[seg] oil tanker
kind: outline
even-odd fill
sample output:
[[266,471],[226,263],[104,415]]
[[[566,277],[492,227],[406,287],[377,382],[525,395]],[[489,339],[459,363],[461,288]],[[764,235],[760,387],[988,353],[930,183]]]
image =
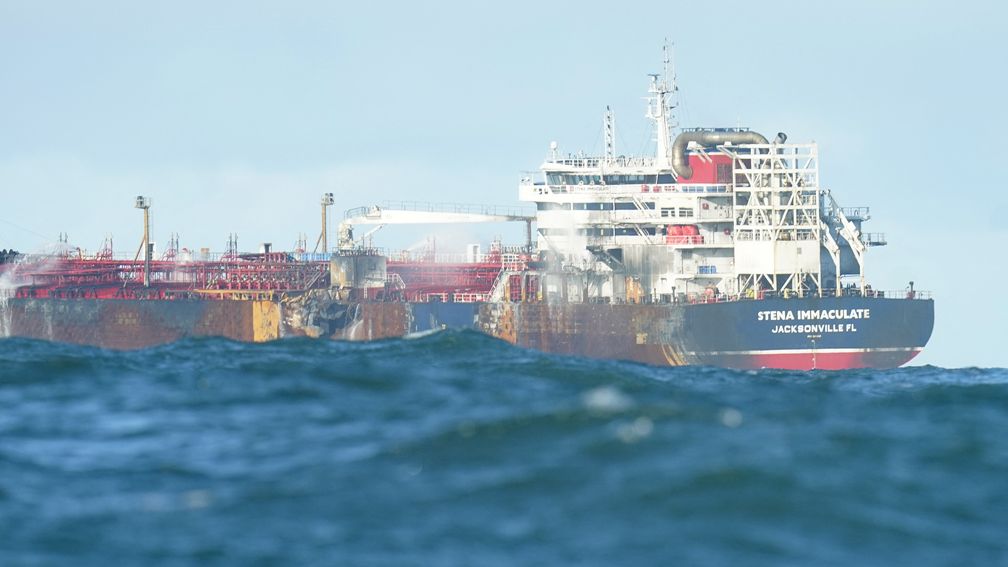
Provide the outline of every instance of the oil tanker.
[[[445,329],[473,329],[521,346],[568,355],[628,360],[657,365],[710,365],[735,368],[832,369],[897,367],[914,358],[929,341],[934,321],[933,299],[910,284],[898,292],[873,290],[864,273],[867,250],[887,243],[883,235],[861,230],[870,217],[868,207],[843,208],[820,183],[816,143],[790,143],[782,132],[771,139],[744,128],[676,128],[675,77],[669,76],[666,56],[665,73],[650,75],[646,114],[655,127],[655,155],[629,156],[615,152],[614,119],[608,108],[603,118],[603,154],[562,153],[553,141],[538,172],[521,178],[517,195],[528,209],[384,202],[345,210],[334,247],[329,246],[327,214],[335,201],[331,192],[321,196],[322,229],[312,253],[303,239],[292,251],[277,252],[264,243],[256,253],[240,253],[234,237],[223,254],[182,249],[175,238],[158,258],[146,227],[151,202],[141,195],[136,202],[146,218],[141,250],[131,258],[116,257],[109,241],[94,255],[67,245],[53,254],[0,253],[0,336],[37,338],[119,349],[141,348],[193,336],[218,336],[256,342],[301,336],[345,340],[373,340]],[[495,240],[485,252],[476,243],[455,256],[434,250],[392,253],[373,246],[373,230],[356,239],[355,227],[407,223],[468,223],[473,222],[525,222],[527,239],[513,246]]]

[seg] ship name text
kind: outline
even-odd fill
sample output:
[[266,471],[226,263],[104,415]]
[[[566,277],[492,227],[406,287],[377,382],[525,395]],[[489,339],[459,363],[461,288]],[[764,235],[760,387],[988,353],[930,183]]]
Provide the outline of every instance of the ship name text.
[[870,319],[870,309],[823,309],[821,310],[771,310],[759,311],[757,314],[757,321],[779,321],[802,320],[835,320],[866,319]]

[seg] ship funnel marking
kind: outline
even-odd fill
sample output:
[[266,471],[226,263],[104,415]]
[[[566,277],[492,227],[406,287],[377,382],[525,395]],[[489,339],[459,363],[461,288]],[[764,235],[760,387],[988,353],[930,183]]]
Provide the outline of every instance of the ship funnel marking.
[[[762,135],[753,131],[726,131],[700,130],[679,133],[672,146],[672,166],[679,179],[690,179],[694,172],[688,164],[687,154],[689,143],[694,142],[703,146],[717,145],[726,143],[739,144],[767,144],[768,140]],[[782,136],[786,139],[786,135],[779,133],[778,138]]]

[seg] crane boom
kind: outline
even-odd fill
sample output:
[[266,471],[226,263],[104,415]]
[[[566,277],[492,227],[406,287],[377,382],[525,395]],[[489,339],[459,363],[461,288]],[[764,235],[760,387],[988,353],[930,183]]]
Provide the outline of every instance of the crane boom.
[[338,232],[340,236],[339,246],[341,250],[353,249],[353,238],[352,227],[356,225],[422,224],[500,223],[505,222],[525,222],[528,227],[527,233],[531,236],[531,223],[535,221],[535,215],[526,214],[513,210],[499,211],[493,208],[483,207],[471,207],[464,205],[430,204],[415,204],[411,207],[404,205],[374,205],[347,210]]

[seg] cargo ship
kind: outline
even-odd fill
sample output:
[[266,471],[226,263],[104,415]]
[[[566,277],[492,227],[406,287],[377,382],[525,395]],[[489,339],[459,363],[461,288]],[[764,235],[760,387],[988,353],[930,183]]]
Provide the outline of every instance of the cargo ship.
[[[257,342],[298,336],[342,340],[374,340],[445,329],[472,329],[520,346],[559,354],[634,361],[657,365],[708,365],[744,369],[802,369],[892,368],[907,363],[924,348],[932,332],[935,306],[929,294],[909,286],[897,291],[873,290],[864,273],[867,250],[887,244],[884,235],[861,230],[870,217],[868,207],[843,208],[820,183],[818,147],[815,143],[790,143],[782,132],[770,139],[747,128],[678,128],[675,123],[676,83],[666,56],[664,73],[650,75],[646,115],[654,125],[655,155],[629,156],[616,153],[614,115],[607,109],[603,117],[603,154],[562,154],[554,141],[538,172],[521,178],[517,196],[529,209],[385,202],[347,209],[339,223],[336,246],[329,247],[327,214],[336,201],[330,192],[321,196],[322,228],[312,253],[302,239],[291,251],[275,251],[265,243],[254,253],[240,253],[234,236],[222,254],[182,249],[175,238],[158,258],[147,230],[150,200],[136,197],[146,223],[139,251],[131,258],[117,257],[109,241],[94,255],[66,245],[56,253],[0,255],[0,336],[29,337],[119,349],[141,348],[193,336],[218,336]],[[411,252],[389,252],[373,246],[373,231],[390,223],[520,222],[526,225],[526,241],[510,246],[495,240],[485,253],[477,243],[453,256],[433,247]],[[355,228],[376,227],[356,238]]]

